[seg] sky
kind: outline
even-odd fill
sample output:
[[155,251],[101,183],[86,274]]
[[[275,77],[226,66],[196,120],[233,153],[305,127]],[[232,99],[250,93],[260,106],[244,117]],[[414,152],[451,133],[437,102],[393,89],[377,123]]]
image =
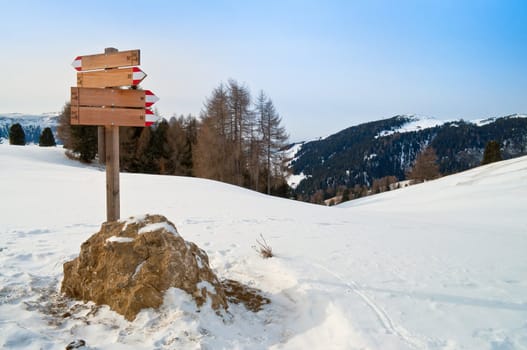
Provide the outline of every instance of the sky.
[[155,105],[159,114],[167,118],[181,114],[198,116],[206,99],[220,83],[233,79],[246,85],[254,97],[262,89],[273,101],[293,142],[331,135],[349,126],[402,114],[415,114],[444,119],[473,119],[504,116],[515,113],[527,113],[527,2],[520,0],[489,0],[311,1],[268,0],[264,1],[222,0],[168,1],[52,1],[0,0],[0,33],[2,77],[0,87],[0,112],[40,113],[60,111],[76,83],[76,73],[70,64],[76,56],[100,53],[107,47],[141,50],[141,69],[149,75],[140,86],[153,91],[161,100]]

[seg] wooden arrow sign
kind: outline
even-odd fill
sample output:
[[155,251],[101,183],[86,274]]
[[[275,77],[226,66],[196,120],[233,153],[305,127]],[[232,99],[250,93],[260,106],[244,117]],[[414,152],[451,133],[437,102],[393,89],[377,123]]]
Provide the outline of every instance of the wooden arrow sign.
[[89,107],[77,106],[77,109],[72,106],[71,113],[71,125],[81,125],[114,126],[136,126],[141,127],[145,126],[145,109],[139,109],[117,108]]
[[71,125],[102,125],[125,126],[148,126],[153,124],[157,119],[149,108],[145,108],[151,106],[159,99],[149,90],[129,90],[106,88],[87,88],[71,87]]
[[71,105],[74,106],[97,107],[112,107],[135,108],[141,108],[150,107],[160,99],[149,90],[118,89],[106,88],[108,89],[96,88],[87,88],[71,87]]
[[120,51],[101,54],[79,56],[74,59],[72,65],[77,71],[82,71],[113,68],[135,66],[140,65],[140,50],[131,50],[127,51]]
[[98,88],[128,86],[136,86],[147,76],[140,68],[136,67],[131,68],[115,69],[77,73],[77,87]]
[[145,94],[145,107],[150,107],[160,99],[149,90],[144,90]]
[[149,109],[118,108],[106,107],[93,107],[77,106],[71,105],[71,117],[70,121],[71,125],[85,125],[108,126],[120,126],[143,127],[152,125],[157,119]]
[[157,121],[159,120],[159,117],[154,115],[154,114],[150,109],[146,109],[145,112],[145,126],[147,126],[147,127],[152,125]]

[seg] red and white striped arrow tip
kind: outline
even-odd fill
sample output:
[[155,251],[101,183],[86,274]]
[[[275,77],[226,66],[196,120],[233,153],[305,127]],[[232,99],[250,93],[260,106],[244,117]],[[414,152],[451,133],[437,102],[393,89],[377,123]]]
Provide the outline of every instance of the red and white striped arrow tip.
[[133,67],[132,70],[132,78],[133,80],[132,85],[138,85],[147,75],[141,69],[137,67]]
[[149,90],[145,90],[145,107],[150,107],[159,100],[159,98]]
[[155,115],[154,114],[151,109],[146,108],[145,111],[145,126],[150,126],[152,125],[157,121],[161,118]]
[[77,71],[81,71],[82,69],[82,56],[77,56],[72,63],[72,65]]

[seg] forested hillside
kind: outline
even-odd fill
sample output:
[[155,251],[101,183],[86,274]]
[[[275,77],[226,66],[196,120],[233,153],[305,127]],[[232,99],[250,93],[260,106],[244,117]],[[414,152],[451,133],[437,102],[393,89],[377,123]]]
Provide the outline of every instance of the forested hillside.
[[503,160],[527,154],[527,118],[518,114],[477,123],[462,121],[440,123],[436,126],[424,128],[417,127],[415,131],[404,131],[404,125],[415,122],[417,118],[409,116],[400,116],[351,127],[321,140],[309,142],[304,144],[291,163],[293,174],[303,174],[305,178],[296,186],[295,193],[299,199],[308,200],[317,192],[325,198],[329,198],[346,189],[357,192],[355,196],[360,196],[366,187],[370,188],[376,179],[393,176],[400,180],[406,179],[406,173],[412,166],[418,154],[428,146],[433,147],[437,155],[440,172],[444,175],[455,173],[477,166],[481,163],[485,146],[491,139],[500,143]]

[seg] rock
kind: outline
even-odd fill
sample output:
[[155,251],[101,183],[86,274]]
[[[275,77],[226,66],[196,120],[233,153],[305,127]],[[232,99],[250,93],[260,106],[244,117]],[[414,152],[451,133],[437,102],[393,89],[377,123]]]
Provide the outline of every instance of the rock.
[[84,347],[86,344],[87,343],[83,340],[81,339],[79,340],[75,340],[71,342],[67,345],[65,349],[68,350],[76,349]]
[[229,302],[237,304],[242,303],[249,310],[255,312],[262,310],[263,306],[270,303],[270,299],[262,296],[261,291],[255,288],[250,287],[239,282],[230,279],[226,279],[221,282],[224,289],[224,292]]
[[178,233],[174,225],[164,217],[159,215],[147,215],[146,217],[104,223],[99,231],[82,244],[79,257],[64,264],[64,277],[61,289],[67,296],[85,301],[92,301],[99,305],[105,304],[132,322],[141,310],[147,308],[159,308],[162,304],[165,291],[172,287],[182,289],[191,295],[200,308],[208,299],[213,310],[227,309],[228,305],[223,287],[209,266],[208,257],[205,252],[193,243],[185,241]]

